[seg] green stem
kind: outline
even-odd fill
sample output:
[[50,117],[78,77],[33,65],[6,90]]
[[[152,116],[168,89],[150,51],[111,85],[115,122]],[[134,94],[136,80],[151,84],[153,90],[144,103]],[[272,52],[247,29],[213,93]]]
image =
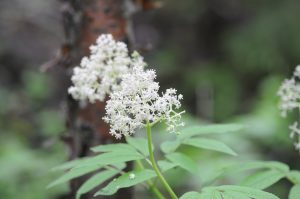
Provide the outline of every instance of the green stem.
[[160,180],[162,184],[170,195],[172,199],[178,199],[178,198],[172,189],[163,176],[160,171],[156,163],[153,152],[152,145],[151,128],[151,124],[150,126],[149,121],[146,126],[146,129],[148,141],[148,145],[149,155],[152,166],[154,170],[157,175],[158,179]]
[[[165,199],[165,198],[161,192],[156,188],[151,180],[148,180],[146,181],[149,187],[149,189],[152,193],[154,195],[159,199]],[[136,160],[138,167],[141,167],[139,168],[144,169],[144,167],[141,161],[140,160]]]

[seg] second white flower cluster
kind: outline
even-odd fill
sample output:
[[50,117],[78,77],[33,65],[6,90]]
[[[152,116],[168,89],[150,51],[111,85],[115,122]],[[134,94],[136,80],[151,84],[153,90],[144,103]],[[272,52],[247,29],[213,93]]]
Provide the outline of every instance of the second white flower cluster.
[[[277,94],[280,96],[280,101],[279,108],[281,112],[281,117],[286,117],[288,113],[294,110],[298,111],[299,115],[300,113],[300,65],[298,65],[295,70],[293,76],[289,79],[285,79],[279,89]],[[291,125],[289,127],[290,131],[290,137],[292,138],[296,137],[296,140],[294,144],[296,149],[300,150],[300,130],[299,125],[297,121],[296,121]]]
[[109,96],[106,106],[106,115],[103,119],[111,126],[110,134],[119,139],[123,135],[127,136],[133,134],[137,129],[142,128],[146,125],[164,121],[168,126],[167,130],[171,132],[176,132],[177,127],[185,125],[180,121],[182,112],[179,113],[174,110],[181,108],[180,100],[184,97],[181,95],[177,95],[175,89],[167,89],[166,92],[159,95],[159,83],[155,82],[156,74],[153,69],[146,69],[146,64],[141,56],[135,51],[130,57],[126,43],[115,41],[111,35],[108,34],[100,36],[97,40],[96,45],[91,46],[91,53],[90,57],[84,57],[80,65],[74,68],[74,73],[72,77],[73,86],[69,88],[69,92],[76,100],[87,100],[93,103],[97,100],[104,101],[105,97]]

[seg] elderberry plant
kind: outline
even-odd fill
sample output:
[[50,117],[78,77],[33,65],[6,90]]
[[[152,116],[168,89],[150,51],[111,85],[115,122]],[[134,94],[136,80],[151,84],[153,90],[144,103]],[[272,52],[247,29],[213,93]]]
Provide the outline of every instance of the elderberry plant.
[[[83,183],[77,192],[76,199],[80,199],[83,194],[100,187],[95,195],[109,196],[115,194],[119,189],[141,185],[151,193],[154,198],[161,199],[250,199],[278,199],[278,197],[263,190],[285,177],[295,184],[290,193],[290,199],[296,199],[300,182],[300,172],[291,170],[287,165],[277,162],[252,162],[236,164],[224,168],[213,178],[199,186],[199,190],[185,193],[179,198],[178,192],[171,187],[164,175],[168,171],[178,168],[194,173],[199,172],[197,163],[190,157],[179,150],[180,146],[185,145],[194,147],[203,150],[210,150],[230,155],[237,155],[231,148],[224,143],[214,139],[205,137],[210,134],[217,134],[238,131],[242,129],[243,125],[233,124],[222,124],[200,125],[184,127],[181,117],[184,111],[180,111],[182,96],[173,88],[168,89],[164,92],[159,93],[159,83],[155,81],[156,75],[154,69],[147,69],[142,57],[136,52],[129,56],[127,46],[122,42],[116,42],[111,35],[101,35],[98,39],[96,45],[91,47],[91,56],[82,60],[81,65],[75,68],[72,78],[73,86],[68,90],[75,100],[87,100],[92,103],[98,100],[102,101],[108,96],[106,107],[106,115],[102,119],[110,125],[110,134],[117,139],[125,137],[126,143],[119,143],[96,146],[91,149],[95,154],[95,156],[73,160],[53,169],[68,171],[48,186],[51,187],[63,183],[80,176],[93,173],[90,178]],[[152,129],[159,123],[166,123],[166,131],[176,134],[176,139],[162,142],[160,146],[163,158],[157,161],[154,155],[154,149],[152,139]],[[211,185],[214,181],[232,173],[244,172],[250,170],[258,171],[245,178],[240,184],[215,186]],[[133,169],[127,172],[123,171],[128,161],[132,161],[136,164]],[[140,129],[145,130],[145,135],[141,137],[132,137]],[[158,180],[165,191],[161,191],[157,184]]]

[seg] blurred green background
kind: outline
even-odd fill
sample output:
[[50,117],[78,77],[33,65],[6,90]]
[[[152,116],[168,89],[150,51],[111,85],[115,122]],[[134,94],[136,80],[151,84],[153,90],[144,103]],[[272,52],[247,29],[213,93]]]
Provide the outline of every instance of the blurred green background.
[[[299,155],[293,148],[293,142],[289,138],[288,124],[292,118],[283,119],[279,117],[277,90],[282,80],[290,76],[295,66],[300,63],[300,28],[299,24],[300,14],[300,2],[295,0],[250,0],[246,1],[232,0],[194,0],[176,1],[166,0],[160,9],[136,14],[134,21],[137,38],[136,47],[151,46],[151,50],[144,53],[146,61],[158,71],[158,78],[162,88],[174,87],[184,95],[184,106],[189,113],[188,122],[216,122],[220,123],[231,122],[243,123],[247,126],[244,131],[221,138],[241,155],[235,158],[203,151],[199,153],[187,148],[192,156],[198,158],[201,168],[206,175],[213,174],[214,170],[225,164],[251,159],[266,160],[277,160],[287,163],[294,169],[300,169]],[[67,191],[67,186],[46,190],[46,186],[56,175],[50,172],[50,169],[66,160],[68,153],[59,136],[66,131],[64,116],[66,91],[61,85],[66,83],[63,77],[64,69],[57,68],[47,73],[42,73],[40,67],[54,56],[63,41],[63,32],[61,27],[60,6],[59,1],[19,0],[1,0],[0,6],[0,198],[18,198],[22,199],[57,198],[62,193]],[[192,176],[176,173],[183,178],[172,178],[172,182],[184,189],[190,186],[195,187],[206,177],[200,174]],[[269,190],[283,198],[287,197],[289,183],[283,181]],[[228,177],[223,183],[233,183],[236,181]],[[158,141],[171,135],[157,135]],[[241,178],[240,174],[234,177]]]

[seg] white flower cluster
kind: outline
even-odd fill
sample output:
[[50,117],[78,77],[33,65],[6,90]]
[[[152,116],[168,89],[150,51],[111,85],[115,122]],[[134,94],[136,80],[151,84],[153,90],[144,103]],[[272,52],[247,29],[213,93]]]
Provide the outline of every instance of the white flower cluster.
[[[279,110],[281,111],[281,115],[282,117],[286,117],[288,112],[290,112],[294,110],[295,109],[300,112],[300,85],[299,81],[300,79],[300,65],[298,65],[295,70],[293,75],[291,79],[288,79],[284,80],[277,93],[280,97]],[[290,131],[291,129],[290,137],[293,138],[296,136],[298,141],[295,144],[295,148],[299,150],[300,150],[300,129],[298,126],[298,122],[294,122],[293,124],[289,126]]]
[[158,94],[159,84],[155,81],[156,75],[154,70],[145,70],[141,65],[134,65],[131,73],[126,74],[124,75],[120,86],[120,90],[112,93],[108,102],[107,100],[105,121],[110,124],[111,129],[110,133],[117,138],[121,138],[124,135],[129,135],[134,133],[137,129],[142,128],[148,123],[154,123],[162,121],[165,121],[168,126],[168,130],[172,132],[176,131],[176,127],[184,125],[180,120],[182,112],[177,114],[172,108],[178,109],[181,105],[180,100],[183,98],[182,95],[176,95],[176,89],[169,89],[161,96]]
[[116,42],[111,35],[107,34],[103,34],[97,39],[96,44],[90,47],[91,53],[90,57],[84,57],[81,62],[80,66],[74,67],[74,73],[72,77],[73,86],[69,88],[68,92],[72,95],[74,99],[81,100],[88,100],[93,103],[97,100],[103,101],[107,94],[109,94],[113,91],[118,89],[120,78],[121,75],[128,72],[131,61],[126,44],[122,42]]
[[129,135],[134,133],[138,128],[142,128],[148,123],[154,124],[155,122],[165,121],[168,127],[168,131],[175,132],[177,127],[184,124],[180,122],[182,111],[180,114],[173,110],[181,107],[180,100],[183,98],[182,95],[176,95],[176,89],[169,89],[161,96],[158,94],[159,84],[155,81],[156,75],[154,70],[145,70],[146,65],[141,56],[136,52],[129,56],[127,47],[125,43],[114,41],[111,35],[101,35],[97,40],[96,45],[90,47],[91,51],[90,57],[83,58],[80,66],[74,67],[74,73],[72,77],[73,86],[69,88],[69,92],[74,99],[83,100],[89,100],[92,104],[96,100],[103,101],[107,95],[111,96],[106,105],[106,115],[103,119],[112,126],[110,133],[117,138],[121,138],[124,135]]

